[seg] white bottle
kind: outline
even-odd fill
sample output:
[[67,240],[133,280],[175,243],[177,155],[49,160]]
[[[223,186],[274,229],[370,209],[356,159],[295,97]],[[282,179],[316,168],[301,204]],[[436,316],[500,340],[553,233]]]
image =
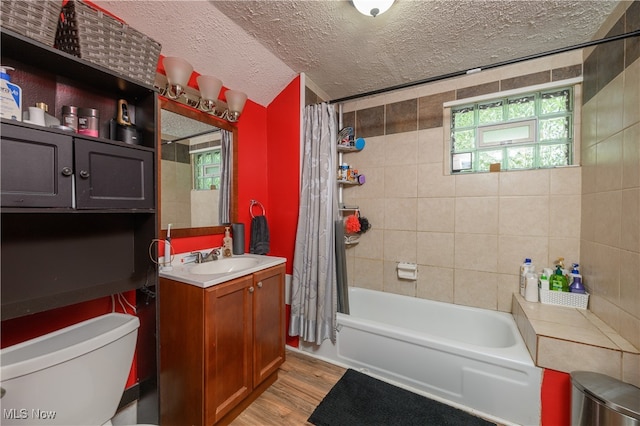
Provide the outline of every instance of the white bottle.
[[519,291],[521,296],[525,297],[526,279],[526,274],[531,272],[535,272],[535,267],[532,263],[531,258],[526,258],[524,262],[520,268],[520,278]]
[[172,269],[171,241],[170,232],[172,224],[168,224],[167,235],[165,240],[164,251],[164,256],[163,261],[162,270],[167,271],[171,271]]
[[0,117],[6,119],[20,121],[22,121],[22,89],[17,85],[10,82],[10,77],[7,71],[10,70],[14,70],[14,68],[2,66],[0,68]]
[[538,279],[537,274],[530,272],[526,274],[526,277],[525,300],[532,302],[539,302],[538,293]]
[[547,272],[548,268],[544,268],[544,269],[539,279],[539,287],[548,290],[550,289],[549,284],[549,278],[551,274],[547,275]]

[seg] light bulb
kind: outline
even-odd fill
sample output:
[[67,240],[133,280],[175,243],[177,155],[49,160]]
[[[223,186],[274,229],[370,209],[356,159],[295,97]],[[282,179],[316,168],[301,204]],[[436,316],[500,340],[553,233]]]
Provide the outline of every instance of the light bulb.
[[352,0],[354,7],[361,13],[367,16],[371,16],[375,17],[387,11],[391,7],[395,0]]

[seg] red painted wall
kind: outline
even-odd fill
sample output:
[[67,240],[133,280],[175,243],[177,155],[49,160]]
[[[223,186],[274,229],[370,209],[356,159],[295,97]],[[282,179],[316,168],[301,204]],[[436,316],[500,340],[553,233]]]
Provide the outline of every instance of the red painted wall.
[[[249,252],[249,245],[251,226],[251,199],[261,203],[265,210],[267,221],[272,221],[273,211],[269,203],[268,190],[268,180],[267,169],[269,162],[269,157],[267,141],[267,109],[257,104],[248,102],[238,123],[238,221],[245,224],[245,251]],[[254,206],[252,210],[255,217],[262,214],[262,209],[258,206]],[[271,243],[271,250],[269,254],[273,254],[273,247]],[[271,241],[274,233],[270,233]]]
[[570,374],[549,369],[545,369],[543,373],[541,396],[541,426],[568,426],[571,422],[571,387]]
[[296,77],[272,102],[267,109],[268,136],[267,140],[268,148],[268,167],[267,171],[269,204],[273,213],[269,217],[270,231],[273,235],[271,247],[272,254],[288,258],[287,273],[291,274],[297,224],[299,202],[300,158],[300,77]]
[[[300,131],[301,109],[300,102],[301,80],[298,76],[271,103],[268,108],[268,181],[269,201],[273,214],[269,217],[270,229],[273,236],[271,247],[273,255],[287,257],[287,273],[292,274],[299,204],[300,180]],[[293,347],[298,347],[299,343],[298,336],[287,336],[286,343]],[[286,327],[289,328],[290,306],[286,308]]]
[[[110,296],[99,299],[59,308],[22,317],[1,321],[1,333],[0,346],[3,348],[17,344],[57,330],[113,311],[135,315],[130,307],[124,304],[125,310],[121,307],[116,297],[114,305]],[[135,355],[127,383],[127,387],[131,386],[137,382],[137,364]],[[136,291],[130,291],[122,294],[131,305],[136,306]]]

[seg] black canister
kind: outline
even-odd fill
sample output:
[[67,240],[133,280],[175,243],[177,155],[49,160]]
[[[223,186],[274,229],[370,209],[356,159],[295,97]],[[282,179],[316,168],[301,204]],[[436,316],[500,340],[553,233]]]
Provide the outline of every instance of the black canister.
[[232,247],[233,255],[241,255],[245,253],[245,244],[244,227],[244,223],[234,223],[231,225],[232,229],[233,242]]

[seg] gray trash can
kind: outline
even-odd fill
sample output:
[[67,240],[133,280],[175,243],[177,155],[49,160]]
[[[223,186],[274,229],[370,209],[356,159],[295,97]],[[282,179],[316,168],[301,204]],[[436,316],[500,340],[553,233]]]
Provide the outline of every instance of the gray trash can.
[[573,426],[640,426],[640,388],[605,375],[593,372],[581,371],[571,372],[572,392],[572,409],[571,414]]

